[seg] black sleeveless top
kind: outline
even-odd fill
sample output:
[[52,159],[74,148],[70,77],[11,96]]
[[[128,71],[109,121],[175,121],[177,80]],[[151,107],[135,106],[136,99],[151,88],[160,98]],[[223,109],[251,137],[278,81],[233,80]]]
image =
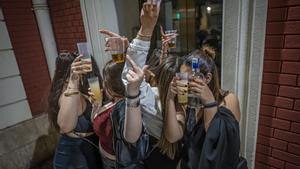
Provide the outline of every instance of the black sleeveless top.
[[93,125],[91,121],[92,105],[89,101],[86,100],[86,108],[84,112],[78,117],[78,120],[75,128],[74,129],[75,132],[82,132],[84,133],[93,132]]

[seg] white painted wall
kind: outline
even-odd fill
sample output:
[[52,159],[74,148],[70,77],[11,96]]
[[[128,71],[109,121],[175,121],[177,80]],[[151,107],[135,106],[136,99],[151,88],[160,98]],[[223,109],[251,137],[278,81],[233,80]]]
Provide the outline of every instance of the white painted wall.
[[108,29],[114,32],[119,33],[118,23],[117,20],[118,20],[115,5],[113,0],[80,0],[81,6],[81,10],[83,17],[84,24],[87,41],[91,44],[92,48],[92,53],[95,58],[100,70],[102,70],[107,61],[111,60],[111,56],[107,53],[104,51],[105,45],[104,39],[105,37],[99,33],[99,29],[101,28]]
[[32,118],[31,112],[26,98],[26,94],[23,85],[16,60],[12,47],[8,32],[6,26],[1,8],[0,9],[0,56],[1,60],[0,65],[0,121],[0,129],[8,127],[25,120]]

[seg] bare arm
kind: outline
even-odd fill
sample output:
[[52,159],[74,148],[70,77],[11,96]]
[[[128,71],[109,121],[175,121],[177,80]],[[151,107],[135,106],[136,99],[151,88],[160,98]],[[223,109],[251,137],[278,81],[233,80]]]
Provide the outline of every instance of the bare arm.
[[[147,85],[141,83],[145,83],[144,78],[144,73],[146,69],[145,65],[146,58],[150,44],[151,36],[158,18],[160,6],[160,2],[157,4],[152,3],[154,2],[148,0],[143,6],[140,17],[141,21],[141,27],[138,34],[136,40],[130,46],[128,50],[128,54],[134,58],[127,57],[127,61],[124,68],[123,73],[123,81],[126,87],[127,95],[132,96],[138,96],[140,90],[144,93],[147,88]],[[124,137],[127,141],[131,143],[135,143],[139,138],[141,134],[142,130],[142,113],[141,106],[143,106],[143,99],[146,98],[141,98],[141,105],[135,106],[131,106],[127,103],[132,102],[139,102],[139,98],[132,99],[126,98],[126,107],[124,133]],[[140,53],[140,55],[137,54]]]
[[80,95],[79,88],[79,75],[87,73],[86,67],[87,67],[86,63],[80,62],[81,56],[78,56],[74,61],[71,66],[71,73],[70,77],[69,82],[66,89],[62,94],[60,97],[59,102],[59,106],[60,106],[57,119],[57,122],[60,128],[60,132],[63,133],[67,133],[71,131],[76,127],[78,116],[83,110],[83,107],[85,107],[85,102],[84,98]]
[[181,139],[182,138],[184,134],[185,118],[185,114],[182,108],[181,107],[176,109],[175,97],[177,93],[176,80],[176,76],[172,81],[170,87],[167,98],[167,102],[166,105],[167,106],[166,111],[165,122],[164,120],[165,135],[168,141],[172,143],[174,143]]
[[183,111],[176,111],[174,99],[168,99],[167,102],[167,110],[165,118],[166,118],[164,126],[165,128],[165,135],[167,139],[170,143],[174,143],[181,139],[183,137],[184,133],[185,120],[185,116]]
[[[139,138],[142,132],[142,121],[141,110],[140,106],[134,107],[130,106],[126,106],[125,115],[125,120],[124,133],[124,137],[127,142],[131,143],[135,143]],[[139,99],[138,97],[137,99]]]
[[142,82],[144,78],[144,73],[146,69],[146,67],[143,68],[143,70],[130,58],[131,57],[127,55],[127,60],[128,62],[131,66],[133,70],[129,70],[126,76],[128,83],[126,87],[126,94],[127,92],[126,101],[125,120],[124,133],[124,137],[127,141],[131,143],[135,143],[139,138],[141,134],[142,130],[142,116],[140,104],[139,105],[140,100],[139,95],[140,97],[140,93],[139,89]]
[[[67,133],[71,131],[76,127],[78,116],[79,113],[82,112],[82,103],[80,94],[73,95],[68,97],[64,95],[64,93],[75,92],[74,90],[66,90],[61,96],[59,101],[60,107],[58,114],[57,122],[60,128],[60,132],[63,133]],[[70,86],[72,85],[67,85]]]

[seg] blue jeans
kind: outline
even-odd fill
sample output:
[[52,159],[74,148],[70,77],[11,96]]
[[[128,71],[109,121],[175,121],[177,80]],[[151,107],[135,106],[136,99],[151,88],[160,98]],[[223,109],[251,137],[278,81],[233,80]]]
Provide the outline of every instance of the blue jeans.
[[[102,169],[102,164],[100,155],[99,150],[92,146],[91,144],[84,140],[79,138],[73,138],[63,135],[62,135],[57,146],[53,161],[54,169]],[[93,142],[96,142],[96,146],[98,143],[97,139],[95,135],[91,136],[87,138]]]

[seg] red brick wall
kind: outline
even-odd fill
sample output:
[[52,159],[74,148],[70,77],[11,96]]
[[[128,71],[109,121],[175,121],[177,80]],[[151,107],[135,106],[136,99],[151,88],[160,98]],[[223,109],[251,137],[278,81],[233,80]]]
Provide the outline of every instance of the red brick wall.
[[300,169],[300,0],[269,0],[267,24],[267,32],[265,44],[265,52],[263,76],[261,102],[259,122],[255,169],[261,169],[277,168],[284,169]]
[[30,0],[15,1],[9,0],[0,0],[0,5],[3,11],[7,27],[20,72],[23,82],[26,93],[33,116],[45,111],[43,104],[45,93],[50,83],[50,78],[43,48],[34,14],[32,10],[32,1]]
[[51,15],[52,22],[56,39],[58,50],[66,50],[73,51],[77,48],[76,45],[77,42],[85,42],[86,40],[85,34],[82,17],[80,5],[80,0],[49,0],[48,2],[49,4]]

